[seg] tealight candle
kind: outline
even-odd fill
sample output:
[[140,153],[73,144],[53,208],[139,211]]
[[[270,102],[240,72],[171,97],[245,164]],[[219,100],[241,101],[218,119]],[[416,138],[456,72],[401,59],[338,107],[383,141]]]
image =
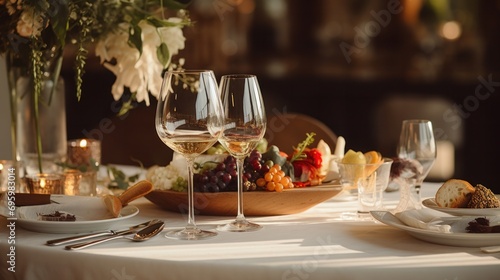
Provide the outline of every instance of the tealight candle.
[[64,194],[69,195],[75,195],[79,192],[78,191],[81,179],[82,176],[80,171],[72,169],[68,170],[66,170],[64,174],[65,177],[64,182]]
[[78,180],[74,177],[78,175],[66,174],[66,181],[64,188],[67,195],[89,195],[91,196],[96,195],[97,183],[97,170],[100,164],[101,156],[101,144],[99,140],[91,139],[76,139],[68,141],[67,154],[67,161],[68,167],[80,170]]
[[91,139],[76,139],[68,141],[67,154],[67,158],[68,164],[73,165],[79,167],[90,167],[94,168],[99,166],[100,162],[101,154],[101,145],[99,140]]
[[65,177],[64,182],[64,194],[69,195],[74,195],[93,196],[97,195],[97,173],[94,171],[82,172],[78,170],[73,169],[65,170],[64,177]]
[[49,174],[44,173],[38,174],[26,175],[25,179],[27,187],[30,193],[35,194],[64,194],[63,183],[64,179],[62,175],[58,174]]

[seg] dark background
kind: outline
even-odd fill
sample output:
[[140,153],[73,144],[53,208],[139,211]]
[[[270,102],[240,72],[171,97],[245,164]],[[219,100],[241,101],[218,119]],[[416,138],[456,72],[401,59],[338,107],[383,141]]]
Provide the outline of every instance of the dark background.
[[[247,0],[233,1],[221,0],[207,1],[195,0],[189,10],[194,25],[185,29],[186,47],[178,56],[186,59],[185,68],[206,68],[214,70],[217,77],[230,73],[252,73],[258,76],[268,115],[284,112],[304,113],[322,121],[338,135],[345,137],[348,148],[361,151],[378,150],[385,156],[394,156],[401,120],[409,117],[430,118],[436,128],[447,131],[439,140],[450,140],[455,144],[454,177],[467,180],[474,184],[480,183],[500,193],[499,171],[500,145],[497,137],[500,124],[500,85],[494,84],[500,82],[500,1],[353,1]],[[78,102],[75,97],[71,53],[62,72],[67,84],[68,119],[68,138],[75,138],[92,136],[103,140],[103,163],[137,164],[135,158],[146,166],[167,164],[171,158],[171,151],[157,138],[154,126],[155,101],[148,107],[141,103],[127,115],[122,117],[116,116],[118,102],[114,102],[110,93],[115,77],[90,53],[84,81],[83,98]],[[462,34],[456,39],[447,39],[442,35],[443,25],[452,21],[459,22]],[[384,26],[377,22],[374,13],[379,15],[388,10],[388,4],[403,8],[400,13],[394,13]],[[495,81],[487,92],[484,85],[479,96],[475,90],[481,85],[480,79]],[[342,45],[356,47],[356,51],[346,58],[341,49]],[[387,104],[394,101],[407,102],[392,113]],[[361,40],[359,29],[372,34],[367,42]],[[453,119],[445,117],[450,111],[454,112]]]

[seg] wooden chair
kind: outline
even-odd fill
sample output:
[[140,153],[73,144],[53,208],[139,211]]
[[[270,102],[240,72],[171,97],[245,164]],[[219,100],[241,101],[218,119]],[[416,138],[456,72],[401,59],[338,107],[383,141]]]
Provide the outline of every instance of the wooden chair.
[[307,115],[295,113],[287,113],[283,114],[272,115],[268,116],[268,124],[265,136],[269,143],[269,145],[276,145],[281,150],[288,153],[293,151],[293,147],[295,147],[306,138],[306,133],[314,132],[316,134],[314,143],[309,147],[316,147],[318,143],[322,138],[330,147],[333,153],[336,144],[337,138],[336,134],[326,125],[322,122],[314,118]]

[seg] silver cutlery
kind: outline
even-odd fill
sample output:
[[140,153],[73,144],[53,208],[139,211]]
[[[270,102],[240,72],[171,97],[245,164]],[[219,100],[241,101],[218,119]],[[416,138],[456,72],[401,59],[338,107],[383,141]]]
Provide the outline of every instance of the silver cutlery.
[[92,238],[104,236],[110,236],[123,235],[133,233],[137,230],[146,227],[146,226],[160,222],[160,220],[156,219],[149,221],[136,225],[132,226],[127,229],[118,231],[114,230],[110,230],[81,235],[68,237],[64,238],[50,240],[46,242],[46,245],[53,246],[60,245],[73,242],[80,241]]
[[164,226],[164,222],[160,221],[161,222],[154,223],[142,229],[136,233],[132,237],[125,235],[119,235],[100,239],[93,241],[81,243],[70,245],[65,246],[65,249],[70,250],[77,250],[89,247],[95,245],[100,244],[104,242],[117,239],[124,238],[139,242],[148,240],[155,236],[163,230]]

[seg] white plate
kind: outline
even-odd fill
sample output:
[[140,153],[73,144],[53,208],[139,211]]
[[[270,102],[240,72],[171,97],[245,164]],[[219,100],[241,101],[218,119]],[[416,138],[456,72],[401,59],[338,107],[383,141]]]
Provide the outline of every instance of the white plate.
[[[100,197],[65,196],[59,195],[52,195],[51,200],[59,202],[48,205],[30,206],[18,207],[16,210],[17,218],[17,224],[25,229],[38,232],[51,233],[82,233],[105,230],[111,229],[114,224],[118,222],[134,216],[139,213],[139,209],[135,206],[129,205],[123,208],[119,216],[115,218],[108,212],[104,203]],[[55,211],[64,211],[72,214],[76,216],[76,221],[43,221],[38,219],[37,213],[52,213]]]
[[[479,247],[500,245],[500,233],[466,233],[464,228],[462,232],[455,232],[452,225],[452,229],[453,232],[445,233],[411,227],[406,225],[391,213],[386,211],[372,211],[371,214],[375,219],[385,224],[405,231],[409,234],[416,238],[427,242],[444,245],[464,247]],[[475,219],[471,216],[471,220]]]
[[457,216],[500,216],[500,208],[484,208],[480,209],[470,208],[455,208],[441,207],[437,205],[434,198],[429,198],[422,201],[422,204],[427,207],[436,210],[452,215]]

